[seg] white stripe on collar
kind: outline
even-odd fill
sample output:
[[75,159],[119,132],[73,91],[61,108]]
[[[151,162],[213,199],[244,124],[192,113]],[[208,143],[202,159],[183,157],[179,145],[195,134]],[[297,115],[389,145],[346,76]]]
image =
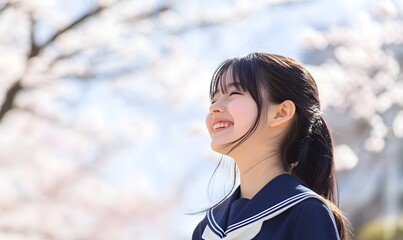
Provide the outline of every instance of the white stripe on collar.
[[275,215],[277,215],[284,211],[290,207],[295,205],[295,203],[301,202],[298,200],[305,199],[306,196],[311,197],[315,196],[311,193],[307,192],[304,193],[301,193],[291,197],[267,209],[253,216],[243,220],[237,223],[230,225],[225,232],[226,234],[235,230],[241,227],[259,220],[260,219],[264,218],[264,217],[273,213],[279,213]]
[[215,220],[213,213],[214,209],[214,208],[209,211],[208,210],[207,217],[209,222],[210,222],[214,232],[220,236],[220,240],[223,236],[224,238],[225,233],[224,231]]

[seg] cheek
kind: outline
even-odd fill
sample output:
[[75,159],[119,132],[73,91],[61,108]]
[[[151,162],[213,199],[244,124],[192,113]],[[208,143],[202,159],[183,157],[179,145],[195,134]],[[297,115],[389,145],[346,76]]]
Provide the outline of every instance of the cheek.
[[237,121],[238,119],[238,123],[244,125],[249,126],[256,120],[257,114],[257,107],[255,103],[253,102],[234,102],[233,106],[229,106],[234,117],[235,115]]
[[211,133],[212,127],[212,118],[211,114],[208,114],[205,119],[205,121],[206,127],[209,133]]

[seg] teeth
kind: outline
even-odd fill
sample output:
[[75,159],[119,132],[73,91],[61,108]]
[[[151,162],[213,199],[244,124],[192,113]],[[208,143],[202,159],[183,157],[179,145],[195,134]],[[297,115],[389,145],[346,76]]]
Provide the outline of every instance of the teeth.
[[232,126],[233,124],[229,122],[218,122],[220,123],[216,123],[213,125],[213,129],[224,128],[226,128]]

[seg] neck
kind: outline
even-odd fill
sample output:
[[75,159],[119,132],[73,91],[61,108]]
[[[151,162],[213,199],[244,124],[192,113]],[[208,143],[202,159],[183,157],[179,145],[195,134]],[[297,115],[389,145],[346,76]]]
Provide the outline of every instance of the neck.
[[250,199],[266,185],[266,184],[279,175],[285,173],[285,171],[278,156],[274,154],[269,155],[267,154],[261,154],[261,157],[256,156],[235,156],[233,157],[236,162],[239,169],[241,186],[240,189],[240,197]]

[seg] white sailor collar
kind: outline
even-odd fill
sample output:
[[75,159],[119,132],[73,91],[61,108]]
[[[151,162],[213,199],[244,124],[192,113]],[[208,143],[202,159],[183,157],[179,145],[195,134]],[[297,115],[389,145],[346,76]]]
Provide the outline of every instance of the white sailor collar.
[[221,204],[207,212],[207,225],[203,233],[202,238],[208,240],[230,239],[232,240],[251,239],[258,234],[264,221],[273,218],[302,201],[309,198],[316,198],[327,204],[325,200],[311,190],[301,185],[295,178],[288,174],[282,174],[273,179],[266,185],[251,199],[243,206],[233,219],[228,219],[232,203],[239,199],[240,191],[240,187],[237,188],[232,195]]

